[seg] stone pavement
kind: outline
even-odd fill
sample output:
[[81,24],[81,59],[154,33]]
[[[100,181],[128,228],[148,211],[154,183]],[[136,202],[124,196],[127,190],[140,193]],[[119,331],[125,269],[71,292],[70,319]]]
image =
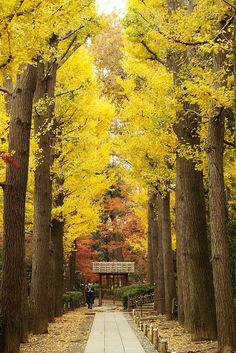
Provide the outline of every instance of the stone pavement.
[[84,353],[145,353],[138,339],[128,323],[126,319],[124,314],[120,312],[112,312],[106,311],[104,312],[97,312],[95,316],[92,328],[86,348]]

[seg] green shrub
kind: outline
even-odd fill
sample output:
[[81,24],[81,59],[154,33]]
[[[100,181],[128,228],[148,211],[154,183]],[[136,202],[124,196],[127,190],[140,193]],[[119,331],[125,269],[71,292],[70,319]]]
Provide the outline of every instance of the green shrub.
[[128,306],[128,298],[146,294],[153,292],[153,287],[148,284],[134,284],[132,285],[120,288],[117,292],[117,297],[121,299],[123,303],[124,308],[126,309]]
[[73,310],[76,308],[80,307],[81,303],[82,305],[83,296],[82,292],[78,291],[68,291],[63,295],[64,311]]

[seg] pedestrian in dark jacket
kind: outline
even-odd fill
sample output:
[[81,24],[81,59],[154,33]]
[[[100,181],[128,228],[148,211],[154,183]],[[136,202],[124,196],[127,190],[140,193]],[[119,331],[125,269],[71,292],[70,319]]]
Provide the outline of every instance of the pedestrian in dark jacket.
[[93,285],[92,283],[88,283],[88,285],[86,287],[86,302],[88,305],[88,309],[92,309],[92,306],[94,302],[94,290]]

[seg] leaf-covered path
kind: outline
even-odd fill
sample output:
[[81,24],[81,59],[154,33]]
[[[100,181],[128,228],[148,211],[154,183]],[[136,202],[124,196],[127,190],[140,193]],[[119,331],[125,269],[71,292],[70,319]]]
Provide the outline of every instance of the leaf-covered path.
[[22,344],[21,347],[20,353],[73,353],[76,348],[76,353],[84,353],[84,350],[90,330],[93,320],[93,316],[89,315],[86,315],[88,310],[84,307],[64,314],[61,318],[56,318],[55,322],[49,325],[49,330],[48,334],[40,335],[31,335],[29,338],[29,343]]
[[[93,310],[88,310],[87,308],[83,307],[65,314],[61,318],[57,318],[54,323],[49,324],[49,334],[39,335],[31,335],[28,343],[21,345],[20,353],[84,353],[86,348],[95,313],[102,314],[107,312],[111,314],[112,312],[118,314],[122,311],[122,307],[119,305],[112,305],[111,302],[105,302],[101,308],[95,305]],[[169,350],[184,353],[190,352],[207,353],[215,353],[217,350],[217,341],[209,341],[191,342],[191,335],[185,331],[178,323],[177,321],[167,321],[163,315],[159,315],[154,324],[158,327],[160,336],[163,339],[167,339],[168,341]],[[149,341],[137,327],[134,323],[130,316],[129,324],[134,331],[146,353],[153,353],[155,350]]]

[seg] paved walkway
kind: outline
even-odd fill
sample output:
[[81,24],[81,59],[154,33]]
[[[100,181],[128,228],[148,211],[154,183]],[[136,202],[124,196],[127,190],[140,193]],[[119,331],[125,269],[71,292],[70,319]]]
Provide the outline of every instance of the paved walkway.
[[126,319],[124,314],[119,312],[103,312],[99,313],[96,313],[93,324],[92,328],[86,348],[84,353],[145,353],[145,352],[137,338],[135,334],[129,325]]

